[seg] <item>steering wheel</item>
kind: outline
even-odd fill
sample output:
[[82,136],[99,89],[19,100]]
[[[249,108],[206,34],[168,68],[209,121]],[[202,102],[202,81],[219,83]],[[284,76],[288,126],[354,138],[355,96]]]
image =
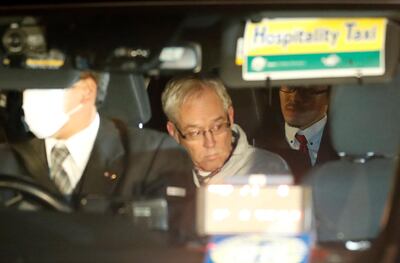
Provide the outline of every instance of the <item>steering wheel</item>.
[[14,208],[21,209],[22,203],[29,204],[31,210],[35,210],[43,208],[47,208],[55,211],[64,212],[68,213],[73,211],[72,207],[65,201],[50,193],[34,183],[34,181],[27,177],[0,174],[0,207],[7,208]]

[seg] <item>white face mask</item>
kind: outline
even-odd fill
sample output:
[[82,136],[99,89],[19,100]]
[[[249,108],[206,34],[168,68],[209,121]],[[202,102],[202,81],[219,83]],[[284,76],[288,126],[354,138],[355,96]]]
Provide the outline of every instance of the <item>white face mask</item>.
[[59,131],[68,121],[71,115],[80,109],[83,106],[80,104],[68,113],[65,113],[64,108],[65,89],[32,89],[23,91],[23,108],[25,116],[25,121],[34,135],[39,138],[49,138]]

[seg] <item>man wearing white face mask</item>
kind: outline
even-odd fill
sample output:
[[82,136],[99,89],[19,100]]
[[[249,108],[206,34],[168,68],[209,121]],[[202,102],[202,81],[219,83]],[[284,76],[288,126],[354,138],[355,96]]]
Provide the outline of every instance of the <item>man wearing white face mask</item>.
[[[70,116],[82,109],[83,109],[84,104],[80,103],[70,110],[66,108],[66,102],[67,94],[72,92],[74,89],[69,89],[34,90],[25,90],[23,94],[23,108],[26,122],[28,125],[31,132],[37,137],[42,139],[51,137],[58,138],[68,137],[68,134],[57,134],[64,125],[68,123]],[[88,113],[88,120],[91,120],[93,113]],[[91,111],[94,109],[85,109]]]
[[173,174],[186,179],[190,173],[189,162],[183,150],[176,145],[167,135],[148,130],[127,128],[122,122],[110,120],[99,116],[95,102],[103,101],[108,83],[108,73],[82,72],[80,79],[70,87],[66,89],[40,90],[25,90],[23,94],[23,107],[26,123],[33,134],[37,137],[22,142],[0,147],[0,160],[8,165],[0,167],[0,172],[6,174],[29,175],[40,185],[52,193],[64,196],[77,201],[84,196],[115,196],[128,198],[145,195],[158,195],[164,182],[169,175]]

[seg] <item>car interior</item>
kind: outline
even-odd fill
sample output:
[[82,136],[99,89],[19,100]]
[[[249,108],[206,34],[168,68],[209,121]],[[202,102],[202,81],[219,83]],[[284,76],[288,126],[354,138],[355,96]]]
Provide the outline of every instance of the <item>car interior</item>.
[[[279,101],[279,89],[281,85],[305,86],[326,84],[330,86],[328,114],[331,142],[339,158],[311,168],[299,186],[311,189],[311,196],[313,220],[311,232],[316,238],[307,260],[294,262],[397,262],[400,258],[399,244],[400,178],[399,160],[400,132],[400,73],[399,69],[400,33],[400,4],[395,1],[384,1],[377,3],[370,1],[279,1],[211,1],[127,1],[112,2],[87,0],[82,2],[65,1],[57,4],[0,3],[0,32],[2,39],[0,73],[0,143],[20,142],[32,136],[23,120],[21,91],[28,88],[47,89],[71,86],[78,78],[81,70],[92,69],[111,73],[106,99],[99,107],[100,114],[122,121],[131,127],[153,129],[166,133],[166,119],[161,106],[161,95],[168,81],[173,77],[192,73],[213,75],[221,78],[232,98],[235,114],[235,122],[245,130],[249,143],[256,147],[264,147],[262,140],[284,124]],[[16,175],[0,175],[0,190],[4,192],[0,197],[0,262],[213,262],[208,251],[212,246],[194,244],[176,245],[171,237],[158,229],[150,229],[148,222],[157,218],[148,218],[141,223],[135,220],[134,205],[117,207],[114,214],[83,213],[74,211],[69,205],[37,187],[31,178],[21,178]],[[256,23],[264,19],[316,18],[382,18],[387,21],[383,49],[384,73],[379,75],[357,74],[342,76],[282,79],[271,77],[250,81],[243,78],[244,64],[238,64],[238,40],[244,37],[246,22]],[[99,202],[87,207],[87,211],[94,211],[105,203]],[[246,262],[278,262],[259,259]],[[136,202],[139,207],[148,203]]]

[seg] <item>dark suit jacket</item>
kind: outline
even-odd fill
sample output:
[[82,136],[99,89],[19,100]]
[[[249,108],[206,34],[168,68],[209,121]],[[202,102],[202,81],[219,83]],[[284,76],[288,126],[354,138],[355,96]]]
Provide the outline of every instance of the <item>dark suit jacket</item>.
[[[165,189],[167,185],[194,189],[191,171],[191,162],[184,150],[177,145],[174,140],[167,135],[152,130],[134,129],[128,129],[124,126],[122,132],[115,123],[105,118],[101,118],[99,130],[88,162],[81,179],[73,193],[75,197],[94,196],[126,198],[137,198],[161,196],[165,195]],[[0,145],[0,158],[1,162],[0,173],[15,175],[23,175],[32,177],[37,184],[54,194],[60,194],[50,178],[45,149],[44,140],[33,138],[22,142]]]
[[[303,153],[297,150],[293,150],[288,143],[285,136],[284,123],[278,123],[280,124],[264,128],[268,130],[267,134],[257,134],[256,141],[256,146],[277,153],[286,160],[295,178],[295,183],[300,183],[304,181],[304,176],[312,167],[307,162],[307,160]],[[317,159],[315,165],[320,165],[331,160],[335,160],[339,158],[332,145],[330,140],[329,127],[329,121],[325,126],[321,140],[320,147],[318,151]]]

